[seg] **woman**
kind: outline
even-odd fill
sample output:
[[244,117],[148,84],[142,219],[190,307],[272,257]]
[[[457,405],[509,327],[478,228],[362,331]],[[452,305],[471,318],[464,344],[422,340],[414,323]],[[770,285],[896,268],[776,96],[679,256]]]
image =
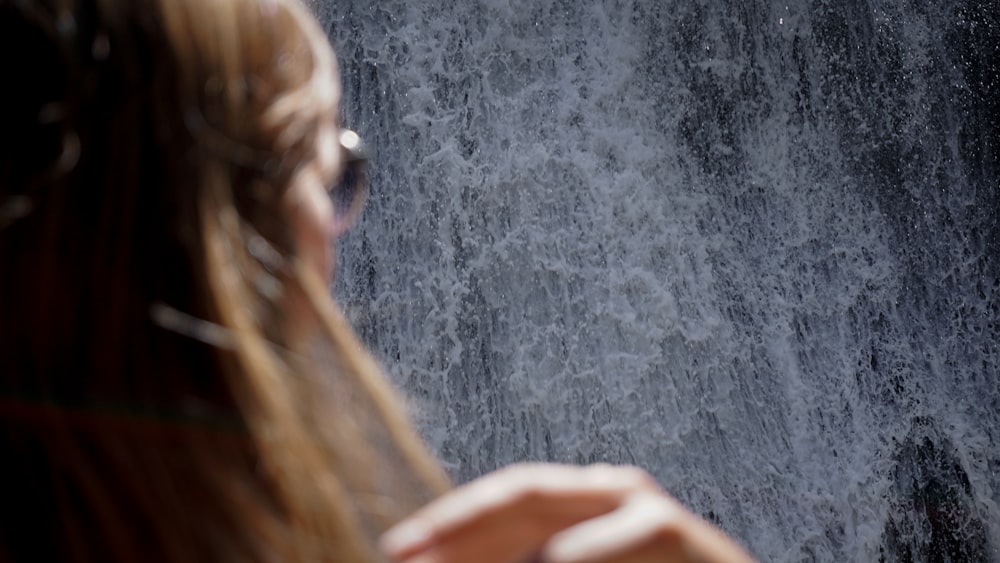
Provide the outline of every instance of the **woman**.
[[339,96],[334,56],[314,19],[294,0],[0,0],[0,46],[3,74],[15,85],[2,109],[0,139],[0,343],[1,488],[0,560],[164,560],[369,561],[520,561],[538,554],[551,561],[738,560],[747,556],[713,528],[682,509],[638,470],[606,467],[525,466],[504,470],[424,504],[447,490],[446,478],[404,419],[400,404],[326,293],[334,268],[331,242],[348,226],[358,207],[355,178],[364,153],[337,121]]

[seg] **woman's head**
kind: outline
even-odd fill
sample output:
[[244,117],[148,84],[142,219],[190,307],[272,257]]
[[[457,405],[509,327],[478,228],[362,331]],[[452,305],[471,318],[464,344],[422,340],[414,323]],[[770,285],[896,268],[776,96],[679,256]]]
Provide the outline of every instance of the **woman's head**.
[[[80,558],[131,557],[148,545],[171,546],[163,558],[186,558],[186,547],[217,556],[232,549],[249,558],[361,558],[369,550],[360,533],[398,518],[407,503],[390,507],[378,498],[438,487],[443,481],[404,423],[376,369],[326,294],[332,262],[328,241],[341,230],[323,190],[345,166],[339,149],[338,90],[334,57],[317,23],[296,0],[0,0],[0,72],[14,85],[13,100],[0,108],[0,308],[0,414],[6,427],[0,442],[19,463],[4,468],[3,482],[22,480],[43,465],[53,475],[24,488],[23,495],[49,494],[53,509],[37,508],[22,522],[45,522]],[[373,472],[389,455],[399,468]],[[9,530],[0,549],[17,553]],[[24,508],[10,502],[2,530],[13,512]]]

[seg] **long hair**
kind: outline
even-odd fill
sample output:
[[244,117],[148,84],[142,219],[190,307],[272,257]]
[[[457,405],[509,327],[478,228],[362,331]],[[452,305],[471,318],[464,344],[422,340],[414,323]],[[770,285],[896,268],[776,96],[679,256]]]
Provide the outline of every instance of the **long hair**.
[[297,255],[285,193],[302,169],[313,161],[319,124],[336,124],[339,98],[334,56],[319,25],[297,0],[0,0],[0,67],[7,94],[0,115],[0,559],[145,560],[378,561],[372,538],[448,485],[445,477],[409,426],[399,401],[328,295],[325,281]]

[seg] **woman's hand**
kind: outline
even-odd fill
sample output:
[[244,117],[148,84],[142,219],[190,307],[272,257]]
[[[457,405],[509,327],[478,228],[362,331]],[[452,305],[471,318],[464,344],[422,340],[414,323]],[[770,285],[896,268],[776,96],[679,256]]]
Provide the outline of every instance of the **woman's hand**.
[[394,560],[403,563],[523,563],[535,557],[546,563],[752,562],[751,557],[715,527],[690,512],[662,490],[649,475],[637,468],[600,465],[585,467],[545,464],[523,464],[500,470],[447,493],[392,529],[382,539],[382,548]]

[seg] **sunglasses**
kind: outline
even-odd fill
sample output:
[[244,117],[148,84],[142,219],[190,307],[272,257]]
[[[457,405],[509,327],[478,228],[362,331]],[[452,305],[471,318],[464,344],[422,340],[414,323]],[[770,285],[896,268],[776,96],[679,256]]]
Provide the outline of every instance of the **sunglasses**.
[[335,220],[338,225],[345,229],[354,224],[364,207],[368,194],[367,167],[369,159],[366,147],[358,134],[352,130],[342,129],[339,138],[342,166],[343,170],[338,180],[328,190],[333,207]]

